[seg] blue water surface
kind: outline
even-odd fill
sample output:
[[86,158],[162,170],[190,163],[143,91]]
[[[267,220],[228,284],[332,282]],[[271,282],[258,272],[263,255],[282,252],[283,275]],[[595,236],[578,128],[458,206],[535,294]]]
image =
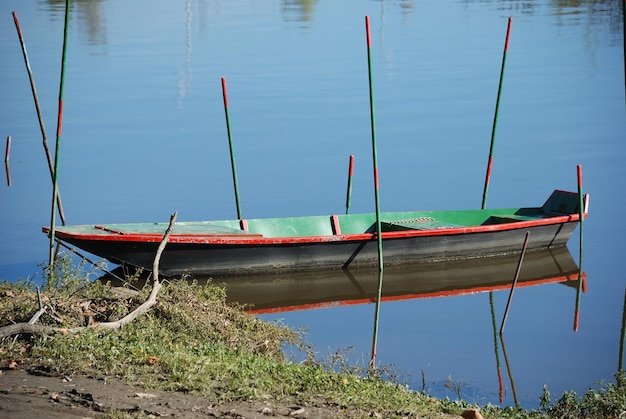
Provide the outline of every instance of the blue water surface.
[[[587,272],[588,290],[582,297],[579,332],[573,332],[575,290],[560,283],[517,290],[506,327],[506,344],[520,404],[536,408],[544,383],[554,395],[570,389],[581,393],[617,372],[624,289],[624,226],[618,216],[626,204],[624,191],[626,144],[622,10],[618,1],[588,1],[564,4],[553,0],[502,1],[252,1],[188,0],[184,2],[88,0],[72,2],[63,97],[64,114],[59,155],[59,188],[69,224],[164,221],[176,210],[181,221],[236,218],[220,78],[226,77],[243,215],[248,217],[344,213],[348,155],[356,155],[351,213],[374,210],[365,15],[371,18],[373,80],[382,210],[480,208],[508,20],[513,18],[497,124],[493,171],[487,207],[540,206],[553,189],[576,190],[576,164],[583,166],[585,192],[591,193],[590,215],[585,223],[583,269]],[[50,223],[51,184],[29,83],[11,12],[19,16],[51,146],[56,140],[64,8],[63,2],[4,0],[0,5],[0,58],[1,62],[0,135],[13,137],[10,158],[11,185],[0,186],[0,279],[41,278],[39,263],[48,259],[48,243],[40,228]],[[395,366],[414,389],[421,389],[423,373],[428,393],[455,398],[458,385],[464,398],[481,403],[501,404],[488,293],[381,304],[377,362]],[[308,325],[308,337],[322,356],[349,347],[352,362],[370,361],[374,304],[265,315],[294,327]],[[500,319],[509,292],[494,292],[494,305]],[[502,364],[506,390],[502,405],[514,404],[511,384]],[[578,261],[578,230],[568,246]]]

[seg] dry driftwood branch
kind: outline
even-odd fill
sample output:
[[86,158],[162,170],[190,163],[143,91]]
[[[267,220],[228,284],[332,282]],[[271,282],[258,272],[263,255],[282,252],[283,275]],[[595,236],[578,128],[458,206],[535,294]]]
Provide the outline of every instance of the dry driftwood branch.
[[[110,329],[117,329],[134,320],[148,311],[156,302],[157,295],[162,285],[158,276],[159,263],[161,255],[168,241],[177,216],[177,212],[171,215],[169,225],[158,247],[153,264],[153,285],[151,293],[146,301],[130,313],[121,319],[114,322],[98,323],[91,326],[68,329],[34,324],[29,322],[17,323],[8,326],[0,327],[0,339],[6,337],[18,334],[42,334],[54,332],[67,333],[76,333],[91,327],[96,327]],[[39,318],[36,313],[32,320]],[[42,312],[41,307],[38,313]]]
[[156,302],[156,297],[162,285],[159,280],[158,274],[160,257],[167,243],[177,216],[176,212],[171,216],[169,225],[162,240],[159,245],[153,264],[153,284],[151,293],[148,299],[136,309],[121,319],[114,322],[100,323],[95,326],[99,327],[113,329],[118,328],[132,321],[149,310]]

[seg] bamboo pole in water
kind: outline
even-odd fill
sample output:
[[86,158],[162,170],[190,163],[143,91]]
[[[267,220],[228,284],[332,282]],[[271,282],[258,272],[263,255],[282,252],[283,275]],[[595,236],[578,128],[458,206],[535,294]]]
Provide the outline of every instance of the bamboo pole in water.
[[376,217],[376,232],[378,248],[378,267],[379,274],[377,296],[375,311],[373,339],[372,346],[371,361],[370,365],[374,365],[376,357],[380,303],[382,293],[383,277],[383,266],[382,237],[380,215],[379,182],[378,173],[377,148],[375,122],[375,115],[374,98],[372,74],[370,22],[369,16],[365,16],[366,30],[368,67],[369,90],[370,108],[373,164],[374,180],[375,203]]
[[352,184],[353,173],[354,163],[354,155],[350,155],[349,160],[348,182],[347,186],[346,207],[346,215],[347,213],[348,215],[351,202]]
[[[33,74],[30,65],[24,40],[17,13],[12,11],[14,21],[20,42],[21,47],[26,68],[29,78],[31,89],[33,96],[43,141],[43,145],[47,160],[52,182],[54,182],[54,169],[45,127],[40,106],[36,87]],[[57,205],[59,213],[59,216],[63,225],[66,224],[60,193],[57,192]]]
[[584,281],[582,272],[583,266],[583,240],[584,218],[584,202],[582,188],[582,166],[577,164],[578,202],[579,216],[579,265],[578,286],[576,296],[576,303],[574,325],[574,331],[578,331],[579,323],[580,300]]
[[[498,116],[499,105],[506,59],[506,55],[508,51],[508,47],[512,18],[509,16],[501,70],[494,117],[487,168],[481,207],[482,209],[486,208],[487,195],[491,174],[494,147]],[[499,353],[497,339],[494,339],[494,347],[497,366],[498,378],[500,385],[500,389],[502,390],[502,380]],[[493,294],[492,290],[489,294],[493,329],[495,336],[496,328],[495,310],[493,303]],[[500,393],[500,399],[502,402],[503,396],[502,391]]]
[[509,41],[512,18],[509,16],[508,22],[507,31],[503,55],[500,77],[500,79],[497,96],[495,111],[491,137],[490,147],[483,194],[482,201],[482,209],[486,209],[486,204],[491,173],[492,168],[494,148],[500,100],[503,82],[504,73]]
[[221,81],[223,95],[224,107],[226,122],[230,153],[232,174],[234,187],[237,215],[238,219],[242,221],[242,215],[240,205],[238,183],[236,165],[231,131],[229,115],[228,96],[227,97],[226,79],[222,76]]
[[70,11],[70,0],[66,0],[64,28],[64,34],[62,51],[60,80],[58,106],[57,125],[53,175],[53,182],[52,203],[50,227],[49,258],[49,267],[53,267],[54,258],[55,230],[57,206],[56,205],[58,194],[58,169],[62,131],[63,109],[63,97],[65,70],[66,57],[68,34],[69,17]]

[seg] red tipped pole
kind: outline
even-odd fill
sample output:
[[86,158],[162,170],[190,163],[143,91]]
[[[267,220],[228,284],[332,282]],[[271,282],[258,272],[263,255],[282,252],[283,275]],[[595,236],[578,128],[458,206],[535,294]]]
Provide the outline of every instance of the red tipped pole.
[[[487,167],[481,208],[485,210],[486,206],[488,187],[490,181],[493,159],[493,155],[497,122],[500,98],[507,52],[508,52],[508,46],[512,19],[509,17],[503,56],[500,78],[493,125],[492,130],[490,147]],[[493,292],[490,292],[489,295],[491,307],[492,324],[494,333],[494,345],[499,382],[500,384],[500,399],[502,402],[503,394],[502,379],[500,367],[499,350],[498,351],[497,339],[495,335],[496,331],[496,327],[495,312],[493,304]]]
[[222,76],[221,81],[223,95],[224,107],[227,129],[231,162],[232,173],[235,195],[237,214],[239,220],[242,220],[242,217],[240,205],[238,184],[235,158],[229,118],[229,111],[227,91],[226,84],[226,79]]
[[375,115],[374,98],[372,74],[370,22],[369,16],[365,17],[367,45],[368,70],[371,125],[373,162],[374,176],[374,183],[376,218],[376,231],[378,247],[378,261],[379,273],[377,297],[376,303],[374,325],[371,359],[370,365],[374,366],[376,358],[380,304],[382,294],[383,274],[382,232],[381,232],[380,209],[378,168],[377,157],[377,149],[375,123]]
[[503,55],[500,77],[493,124],[491,138],[489,154],[482,200],[482,209],[486,209],[486,204],[493,160],[494,148],[500,100],[503,82],[503,80],[509,41],[512,18],[509,16],[508,22],[507,31]]
[[346,207],[346,215],[347,213],[348,215],[351,202],[352,184],[353,175],[354,163],[354,155],[349,155],[349,160],[348,183],[347,186]]
[[576,297],[576,303],[574,325],[574,331],[578,331],[579,323],[580,301],[584,282],[582,273],[583,255],[583,237],[584,215],[584,201],[582,189],[582,167],[579,163],[577,166],[578,199],[579,219],[579,266],[578,285]]
[[57,208],[56,204],[58,196],[58,167],[60,151],[60,147],[62,132],[63,108],[63,100],[64,82],[68,32],[70,8],[70,0],[66,0],[65,18],[64,25],[64,33],[62,53],[59,93],[58,108],[57,125],[55,151],[53,179],[52,208],[51,212],[50,233],[49,256],[49,266],[53,267],[54,257],[55,228],[56,220],[56,212]]

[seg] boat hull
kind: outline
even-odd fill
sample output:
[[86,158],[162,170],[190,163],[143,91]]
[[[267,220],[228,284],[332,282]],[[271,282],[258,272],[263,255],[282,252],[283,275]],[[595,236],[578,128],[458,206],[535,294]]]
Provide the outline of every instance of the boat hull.
[[[169,276],[185,275],[214,277],[274,272],[346,268],[376,265],[378,261],[377,240],[375,234],[367,234],[367,238],[333,237],[314,242],[284,241],[269,242],[260,240],[215,243],[170,241],[160,259],[159,270],[161,274]],[[527,231],[530,232],[528,250],[543,249],[565,245],[579,222],[574,221],[539,225],[527,225],[520,223],[519,227],[483,231],[428,235],[383,233],[383,257],[385,265],[422,262],[426,263],[501,255],[521,250]],[[159,242],[134,241],[84,240],[74,238],[64,238],[65,242],[116,263],[151,269]]]

